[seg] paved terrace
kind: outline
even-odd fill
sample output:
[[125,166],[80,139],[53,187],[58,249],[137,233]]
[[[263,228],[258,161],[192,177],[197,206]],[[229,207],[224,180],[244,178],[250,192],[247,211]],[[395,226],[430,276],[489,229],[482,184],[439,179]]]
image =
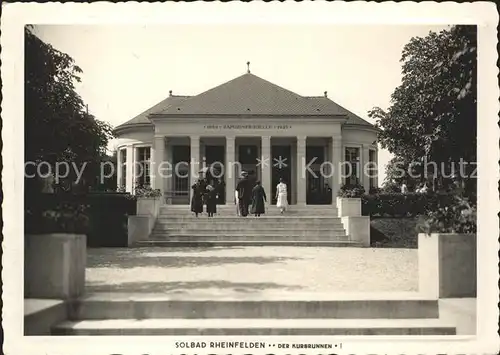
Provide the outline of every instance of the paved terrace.
[[395,291],[418,291],[418,265],[416,249],[327,248],[297,247],[220,247],[216,248],[112,248],[88,250],[87,281],[87,292],[112,292],[184,294],[189,295],[203,294],[218,295],[260,295],[282,293],[379,292]]

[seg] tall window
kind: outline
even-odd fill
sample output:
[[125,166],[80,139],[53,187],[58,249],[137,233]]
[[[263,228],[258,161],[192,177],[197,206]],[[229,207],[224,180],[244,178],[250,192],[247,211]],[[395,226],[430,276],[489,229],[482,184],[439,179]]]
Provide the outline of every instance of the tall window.
[[190,164],[190,146],[186,145],[180,146],[181,145],[172,146],[172,159],[174,167],[173,174],[173,189],[172,193],[178,196],[189,196],[190,188],[189,184]]
[[127,162],[127,151],[124,147],[124,149],[120,149],[120,156],[121,162],[120,160],[121,175],[121,179],[119,182],[119,187],[122,188],[126,188],[127,170],[127,166],[126,168]]
[[360,149],[353,147],[346,147],[345,152],[345,163],[344,170],[345,182],[347,185],[358,184],[359,182],[359,177]]
[[137,183],[142,186],[150,186],[150,165],[151,147],[138,147],[137,150],[137,162],[138,166],[137,177]]
[[375,167],[376,161],[376,151],[371,149],[370,151],[369,149],[369,161],[370,165],[368,170],[369,176],[369,185],[370,189],[376,187],[376,180],[377,168]]

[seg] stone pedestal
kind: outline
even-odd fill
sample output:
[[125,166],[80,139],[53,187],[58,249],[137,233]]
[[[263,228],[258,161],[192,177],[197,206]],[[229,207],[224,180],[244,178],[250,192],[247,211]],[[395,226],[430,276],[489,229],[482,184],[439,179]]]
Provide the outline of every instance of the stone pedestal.
[[86,253],[86,235],[55,233],[53,234],[25,235],[25,254],[24,287],[25,298],[40,298],[63,299],[75,298],[80,296],[84,293],[85,281]]
[[338,215],[339,217],[354,216],[362,216],[361,209],[361,199],[359,198],[351,198],[337,197],[337,201]]
[[472,234],[418,234],[419,291],[429,297],[438,298],[476,297],[477,283],[477,276],[476,235]]
[[370,247],[370,216],[347,216],[345,217],[341,217],[342,223],[350,240],[358,242],[365,247]]
[[137,201],[137,206],[136,213],[137,215],[146,216],[152,216],[156,218],[158,215],[161,203],[160,198],[138,198]]
[[128,246],[134,245],[136,241],[145,240],[149,237],[154,226],[155,219],[150,216],[146,215],[140,215],[142,216],[135,215],[137,216],[128,216]]
[[128,217],[128,246],[132,246],[137,241],[147,239],[151,233],[156,222],[162,203],[161,198],[143,198],[137,198],[137,215]]

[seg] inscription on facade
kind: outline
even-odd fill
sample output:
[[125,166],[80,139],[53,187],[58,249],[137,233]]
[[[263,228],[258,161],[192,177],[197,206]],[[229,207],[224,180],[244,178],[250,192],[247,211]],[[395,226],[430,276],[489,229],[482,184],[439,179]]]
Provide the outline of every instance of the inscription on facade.
[[267,125],[253,124],[250,124],[246,125],[204,125],[204,129],[209,130],[285,130],[290,129],[293,127],[290,125]]

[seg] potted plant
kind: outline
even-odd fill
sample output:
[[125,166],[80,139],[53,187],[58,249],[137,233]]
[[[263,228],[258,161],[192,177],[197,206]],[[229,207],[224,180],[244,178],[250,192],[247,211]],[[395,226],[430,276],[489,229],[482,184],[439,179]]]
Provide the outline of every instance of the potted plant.
[[84,293],[86,258],[86,237],[89,221],[86,213],[87,205],[71,203],[64,203],[48,208],[35,207],[33,208],[27,207],[25,217],[25,298],[41,298],[64,299],[77,297]]
[[365,194],[365,190],[363,186],[359,184],[347,184],[340,187],[337,199],[337,204],[339,215],[339,217],[354,216],[361,216],[361,197]]
[[153,189],[148,186],[138,186],[135,190],[135,196],[137,200],[137,215],[152,215],[156,217],[158,213],[159,207],[161,203],[160,198],[161,200],[162,192],[158,189]]
[[463,196],[455,195],[450,204],[442,205],[420,217],[417,227],[419,232],[418,239],[419,283],[420,291],[438,298],[465,297],[475,297],[477,284],[476,225],[477,210],[476,205]]

